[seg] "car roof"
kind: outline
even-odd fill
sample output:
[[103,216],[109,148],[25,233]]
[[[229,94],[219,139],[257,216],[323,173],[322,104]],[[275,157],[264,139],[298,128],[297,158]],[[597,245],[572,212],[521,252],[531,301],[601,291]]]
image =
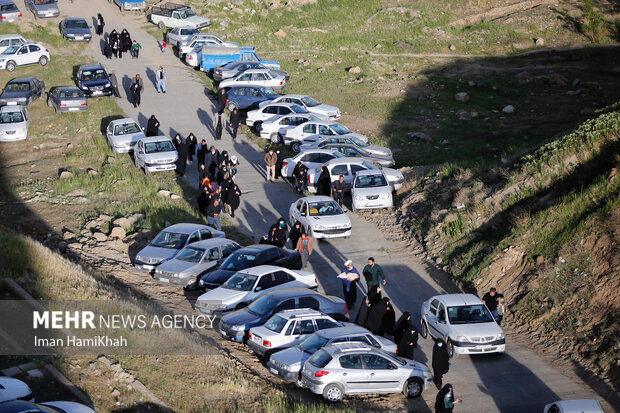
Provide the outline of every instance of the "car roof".
[[[339,123],[338,122],[330,121],[316,120],[318,121],[312,121],[307,123],[318,124],[328,126],[334,125]],[[332,136],[331,134],[330,136]]]
[[243,72],[242,73],[242,74],[255,73],[263,73],[268,72],[272,69],[249,69]]
[[59,90],[75,90],[80,91],[82,90],[75,86],[55,86],[50,89]]
[[5,105],[7,106],[2,106],[0,109],[0,113],[15,112],[21,112],[23,108],[22,105]]
[[308,308],[299,308],[297,309],[293,309],[283,310],[277,313],[280,316],[286,319],[296,318],[317,317],[328,316],[322,312]]
[[332,356],[336,355],[339,353],[345,353],[353,351],[355,352],[364,351],[372,351],[373,347],[366,343],[360,342],[342,342],[338,343],[333,343],[326,345],[322,349]]
[[431,297],[429,301],[434,299],[438,299],[447,306],[457,306],[468,305],[483,304],[482,300],[478,297],[472,294],[445,294]]
[[[179,26],[174,29],[180,29],[178,30],[185,29],[194,29],[198,30],[194,27],[190,26],[186,25],[187,26]],[[172,30],[174,30],[173,28]]]
[[271,265],[260,265],[252,267],[242,270],[238,271],[247,274],[260,276],[266,274],[274,272],[280,270],[284,270],[286,271],[287,269],[279,266]]
[[[319,153],[332,154],[334,151],[326,149],[320,148],[311,148],[298,153],[298,154],[290,158],[296,158],[305,154],[312,153]],[[285,115],[288,116],[290,115]]]
[[4,35],[0,35],[0,40],[7,38],[20,38],[25,40],[25,38],[20,34],[2,34]]
[[[280,101],[276,102],[270,102],[267,104],[261,107],[261,109],[264,109],[265,107],[274,106],[279,106],[288,107],[299,106],[299,105],[295,103],[283,102]],[[283,115],[286,116],[294,115],[296,116],[300,114],[286,114],[288,115]]]
[[132,123],[132,122],[137,124],[137,122],[132,118],[123,118],[121,119],[116,119],[111,121],[110,123],[114,125],[121,124]]
[[223,238],[210,238],[212,239],[203,240],[196,242],[192,243],[191,246],[202,248],[209,248],[220,245],[227,244],[235,242],[235,241],[229,239]]
[[279,97],[279,99],[286,98],[295,98],[300,99],[305,97],[309,97],[309,95],[293,94],[286,94],[288,95],[283,95]]
[[330,339],[335,337],[346,336],[356,334],[366,334],[371,333],[367,329],[361,326],[355,325],[348,325],[346,326],[320,330],[316,332],[323,337]]
[[[21,400],[9,400],[11,401],[0,402],[0,413],[30,412],[34,411],[34,404],[30,402]],[[0,0],[0,4],[3,2]]]
[[330,160],[325,163],[326,165],[330,165],[334,163],[340,163],[357,164],[361,164],[366,161],[364,159],[353,157],[342,157],[340,158],[335,158]]
[[161,231],[189,234],[197,230],[204,229],[208,229],[209,227],[205,225],[201,224],[187,223],[178,223],[165,228]]
[[273,245],[265,244],[253,244],[255,245],[250,245],[242,248],[234,252],[243,253],[254,253],[258,254],[269,249],[280,248]]
[[15,3],[11,0],[0,0],[0,4],[13,4]]
[[70,21],[82,21],[86,22],[87,21],[83,18],[79,17],[68,17],[63,20]]
[[139,139],[145,143],[158,142],[166,140],[172,141],[171,138],[168,137],[164,135],[160,135],[158,136],[154,136],[141,138]]
[[[299,198],[305,200],[308,202],[321,202],[332,201],[333,199],[327,196],[320,195],[318,196],[310,196]],[[296,200],[295,203],[297,202]]]
[[14,83],[27,83],[34,79],[34,80],[38,80],[37,78],[31,77],[24,77],[22,78],[15,78],[10,80],[7,84]]

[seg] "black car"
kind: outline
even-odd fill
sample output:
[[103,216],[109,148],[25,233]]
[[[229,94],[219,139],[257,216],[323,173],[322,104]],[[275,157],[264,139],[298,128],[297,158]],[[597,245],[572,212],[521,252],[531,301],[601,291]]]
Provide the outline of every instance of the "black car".
[[0,96],[0,106],[11,105],[21,105],[30,107],[35,99],[42,97],[45,92],[45,86],[44,81],[31,77],[29,78],[15,78],[8,82]]
[[260,102],[273,100],[279,96],[278,94],[268,87],[254,86],[235,86],[227,90],[228,96],[228,108],[232,111],[235,107],[241,110],[250,110],[258,108]]
[[299,252],[283,249],[272,245],[258,244],[242,248],[234,252],[211,271],[204,275],[200,280],[198,285],[201,290],[212,289],[219,287],[238,271],[260,265],[274,265],[296,270],[302,269],[302,264]]
[[101,64],[88,64],[80,66],[77,74],[76,81],[77,85],[87,98],[90,97],[109,96],[113,94],[113,89],[107,73]]

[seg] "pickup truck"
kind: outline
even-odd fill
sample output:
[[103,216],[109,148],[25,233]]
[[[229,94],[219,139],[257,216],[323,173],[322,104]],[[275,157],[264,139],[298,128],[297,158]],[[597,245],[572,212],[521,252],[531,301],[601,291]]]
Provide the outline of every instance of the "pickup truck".
[[137,10],[139,11],[144,10],[146,6],[144,0],[114,0],[114,3],[119,7],[121,11],[133,10]]
[[210,25],[210,20],[195,14],[190,7],[184,5],[173,3],[166,3],[160,6],[152,6],[148,15],[148,20],[155,24],[161,29],[185,26],[193,27],[200,30]]
[[242,47],[238,48],[232,47],[223,47],[213,46],[215,47],[204,46],[198,58],[200,61],[200,70],[210,73],[216,66],[222,65],[234,61],[257,61],[269,68],[280,69],[280,65],[278,61],[271,61],[259,59],[255,52],[255,47]]

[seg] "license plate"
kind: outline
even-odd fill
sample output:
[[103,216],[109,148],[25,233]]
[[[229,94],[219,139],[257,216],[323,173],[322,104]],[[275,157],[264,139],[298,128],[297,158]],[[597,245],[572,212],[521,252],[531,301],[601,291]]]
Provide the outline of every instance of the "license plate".
[[253,339],[255,342],[260,344],[262,342],[262,338],[258,336],[255,335],[253,338]]
[[79,111],[79,108],[69,108],[68,111]]
[[278,371],[274,368],[269,368],[269,371],[273,374],[278,375]]
[[170,281],[169,279],[165,278],[160,278],[159,281],[165,283],[169,283]]
[[103,93],[102,91],[93,91],[92,94],[95,95],[99,95]]
[[83,40],[83,36],[75,36],[75,40]]

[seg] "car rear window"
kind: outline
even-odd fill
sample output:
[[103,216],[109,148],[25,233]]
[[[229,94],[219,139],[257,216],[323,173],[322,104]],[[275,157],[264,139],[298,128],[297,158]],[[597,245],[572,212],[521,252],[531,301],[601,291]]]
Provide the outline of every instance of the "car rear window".
[[175,149],[171,141],[159,141],[157,142],[147,142],[145,145],[145,153],[149,154],[152,153],[158,153],[162,152],[175,151]]
[[28,83],[10,83],[6,86],[5,91],[8,92],[12,92],[29,91],[30,89],[30,84]]
[[19,11],[16,5],[12,3],[10,4],[6,4],[0,5],[0,11],[5,12]]
[[121,135],[137,133],[141,131],[137,124],[135,123],[126,123],[128,124],[116,125],[114,131],[115,135]]
[[309,363],[316,367],[321,368],[325,367],[332,359],[332,358],[327,352],[323,350],[319,350],[308,359]]
[[107,75],[104,69],[97,69],[95,70],[86,70],[82,72],[82,81],[101,80],[107,80]]

